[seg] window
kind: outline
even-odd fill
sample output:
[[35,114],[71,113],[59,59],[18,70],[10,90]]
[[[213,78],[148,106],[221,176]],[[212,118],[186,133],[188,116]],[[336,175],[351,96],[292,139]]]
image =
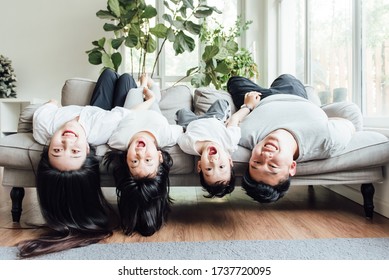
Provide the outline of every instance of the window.
[[[291,1],[280,1],[280,9],[284,12],[281,21],[281,44],[282,64],[281,71],[287,70],[305,82],[314,86],[323,104],[345,100],[352,101],[360,105],[365,117],[378,117],[387,121],[389,117],[389,3],[384,0],[327,0],[293,0]],[[291,34],[295,44],[285,44],[285,42],[291,42]],[[288,47],[287,52],[283,46]]]
[[[186,52],[177,56],[176,56],[171,42],[166,41],[165,45],[160,56],[158,64],[153,79],[159,80],[162,89],[172,85],[186,75],[187,70],[197,66],[198,64],[201,51],[201,47],[198,41],[196,43],[196,48],[191,52]],[[216,18],[228,28],[234,24],[240,10],[239,6],[240,0],[229,0],[227,6],[225,0],[208,0],[208,5],[217,7],[223,14],[213,14],[212,17]],[[129,61],[129,50],[125,48],[125,67],[124,71],[129,71],[131,68],[131,63],[138,64],[135,58],[133,62]],[[146,4],[151,4],[159,10],[163,10],[165,9],[163,1],[151,0],[146,0]],[[146,69],[152,69],[152,65],[155,60],[155,54],[148,54],[148,61]],[[184,83],[190,86],[190,79],[187,79],[180,83]],[[197,21],[194,18],[193,21]]]
[[362,39],[362,83],[364,95],[363,102],[365,115],[369,117],[389,117],[389,2],[384,0],[370,0],[368,1],[361,1]]

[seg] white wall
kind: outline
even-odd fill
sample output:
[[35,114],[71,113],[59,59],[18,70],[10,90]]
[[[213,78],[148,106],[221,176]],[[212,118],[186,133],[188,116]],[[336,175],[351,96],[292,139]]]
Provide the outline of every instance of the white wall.
[[19,0],[9,1],[1,0],[0,31],[0,53],[11,60],[18,80],[17,85],[17,97],[30,100],[37,99],[46,100],[52,98],[60,100],[60,92],[65,79],[75,77],[83,77],[93,79],[97,79],[101,66],[90,65],[85,51],[93,48],[91,42],[104,36],[103,25],[104,21],[96,17],[96,12],[101,9],[106,9],[107,0],[69,0],[65,1],[55,0],[44,0],[26,1]]

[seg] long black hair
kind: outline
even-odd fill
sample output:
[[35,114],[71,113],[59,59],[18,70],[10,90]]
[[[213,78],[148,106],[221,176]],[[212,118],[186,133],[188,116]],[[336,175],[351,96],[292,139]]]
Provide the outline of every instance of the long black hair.
[[108,152],[105,156],[104,162],[114,177],[116,188],[118,206],[123,233],[127,235],[132,235],[135,231],[144,236],[151,236],[157,231],[166,223],[168,215],[171,209],[172,200],[169,195],[170,184],[169,177],[170,169],[173,163],[172,159],[169,153],[159,148],[157,149],[162,152],[163,161],[159,166],[155,177],[136,178],[131,174],[126,161],[127,151],[119,151],[115,150]]
[[87,155],[86,159],[83,165],[79,170],[67,171],[61,171],[52,167],[49,162],[48,154],[48,150],[46,147],[42,153],[36,174],[36,185],[38,198],[41,211],[45,224],[41,226],[47,231],[36,239],[23,241],[18,244],[20,258],[31,257],[60,251],[76,247],[80,247],[95,243],[112,235],[113,231],[118,225],[118,219],[113,209],[106,200],[101,189],[100,184],[99,161],[91,153]]

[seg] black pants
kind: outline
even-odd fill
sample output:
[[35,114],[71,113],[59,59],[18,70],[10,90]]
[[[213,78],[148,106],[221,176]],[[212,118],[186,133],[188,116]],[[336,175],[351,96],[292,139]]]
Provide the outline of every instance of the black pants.
[[262,93],[261,100],[271,95],[276,94],[290,94],[299,96],[308,99],[305,89],[304,85],[297,79],[293,76],[289,74],[283,74],[278,77],[271,85],[268,89],[259,86],[250,80],[246,78],[238,76],[232,77],[228,80],[227,86],[227,90],[231,95],[235,106],[238,108],[244,104],[244,97],[246,93],[252,91],[256,91]]
[[137,88],[137,85],[133,77],[127,73],[120,75],[114,71],[110,69],[105,69],[102,73],[98,79],[94,90],[91,98],[90,105],[99,107],[106,110],[110,110],[116,106],[123,107],[129,90],[133,88]]

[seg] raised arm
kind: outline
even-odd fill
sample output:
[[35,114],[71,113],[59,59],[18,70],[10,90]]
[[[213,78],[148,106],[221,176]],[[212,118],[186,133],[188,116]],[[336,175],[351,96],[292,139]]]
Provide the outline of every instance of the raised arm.
[[239,123],[256,107],[259,103],[261,99],[261,93],[253,91],[252,91],[245,94],[244,103],[241,108],[230,117],[226,124],[227,127],[232,126],[239,126]]

